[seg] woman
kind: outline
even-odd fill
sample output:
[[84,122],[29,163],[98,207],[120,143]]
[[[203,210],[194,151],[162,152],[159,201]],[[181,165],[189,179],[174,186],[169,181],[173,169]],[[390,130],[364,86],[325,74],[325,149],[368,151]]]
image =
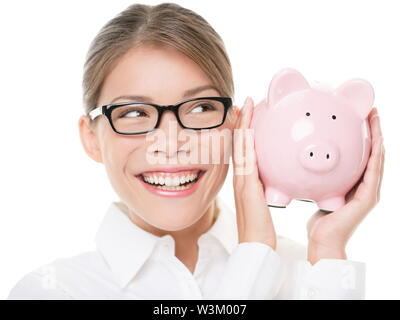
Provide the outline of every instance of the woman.
[[[203,18],[191,11],[176,4],[165,3],[155,6],[136,4],[129,7],[105,25],[92,43],[87,56],[83,79],[85,114],[79,120],[80,137],[85,151],[94,161],[103,163],[111,183],[121,200],[111,204],[96,235],[96,250],[71,257],[56,260],[24,276],[11,291],[9,299],[316,299],[360,299],[364,297],[365,263],[346,260],[345,246],[357,226],[378,201],[383,168],[382,136],[376,109],[371,112],[369,120],[373,141],[373,148],[364,176],[347,196],[347,205],[331,214],[317,212],[308,222],[308,247],[304,248],[297,243],[276,235],[269,209],[265,202],[254,155],[254,148],[244,150],[245,135],[237,135],[231,141],[226,133],[243,132],[249,127],[254,105],[252,99],[248,98],[243,109],[231,105],[231,98],[234,94],[231,66],[221,38]],[[232,213],[217,195],[226,178],[231,145],[233,149],[235,204],[237,213]],[[244,167],[253,167],[251,173],[238,173]]]

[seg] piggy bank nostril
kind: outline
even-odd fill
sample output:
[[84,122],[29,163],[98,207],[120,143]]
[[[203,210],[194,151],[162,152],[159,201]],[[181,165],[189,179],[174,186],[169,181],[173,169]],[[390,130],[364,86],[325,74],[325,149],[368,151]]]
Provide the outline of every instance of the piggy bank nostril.
[[313,152],[310,152],[310,157],[313,157]]
[[329,153],[328,155],[327,153],[326,158],[329,159],[330,155],[329,157]]

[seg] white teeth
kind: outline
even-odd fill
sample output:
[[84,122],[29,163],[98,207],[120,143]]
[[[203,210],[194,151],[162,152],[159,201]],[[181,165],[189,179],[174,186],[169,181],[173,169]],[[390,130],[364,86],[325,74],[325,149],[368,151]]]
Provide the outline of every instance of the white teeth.
[[161,189],[161,190],[176,191],[189,189],[193,184],[194,183],[189,183],[189,184],[182,186],[165,186],[155,185],[155,187]]
[[165,180],[165,185],[168,186],[175,186],[175,187],[180,185],[180,181],[179,177],[175,177],[173,178],[167,177]]
[[[156,187],[158,187],[165,190],[179,190],[186,189],[189,184],[189,186],[190,186],[194,180],[198,177],[198,173],[193,173],[185,176],[166,177],[153,175],[149,176],[143,176],[144,180],[149,184],[160,185]],[[185,183],[190,183],[185,186],[184,185]]]
[[180,181],[179,177],[175,177],[173,180],[173,186],[179,186],[180,182]]

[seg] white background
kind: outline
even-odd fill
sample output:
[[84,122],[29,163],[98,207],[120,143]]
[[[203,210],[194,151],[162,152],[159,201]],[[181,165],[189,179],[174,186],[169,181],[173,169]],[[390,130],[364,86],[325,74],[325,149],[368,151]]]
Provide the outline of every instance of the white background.
[[[79,139],[77,122],[82,110],[81,84],[84,58],[90,42],[102,26],[134,1],[38,1],[0,1],[0,25],[1,39],[0,62],[0,132],[1,138],[0,189],[1,204],[0,217],[0,299],[6,298],[13,285],[24,275],[36,268],[57,258],[70,256],[94,248],[94,235],[110,202],[118,199],[109,182],[103,166],[91,160],[84,152]],[[376,105],[381,116],[386,152],[385,174],[382,186],[381,201],[355,232],[347,246],[348,259],[367,262],[367,299],[398,299],[400,282],[399,186],[400,170],[399,119],[400,23],[398,1],[197,1],[175,1],[201,14],[223,38],[232,62],[236,90],[235,103],[241,106],[246,96],[251,95],[257,103],[264,97],[272,76],[283,67],[297,68],[310,81],[320,81],[335,87],[353,77],[365,78],[374,85],[376,96]],[[271,209],[278,233],[306,244],[305,226],[307,219],[317,208],[313,203],[293,201],[287,209]],[[222,191],[222,195],[234,209],[231,170]],[[158,1],[140,1],[147,4],[158,4]]]

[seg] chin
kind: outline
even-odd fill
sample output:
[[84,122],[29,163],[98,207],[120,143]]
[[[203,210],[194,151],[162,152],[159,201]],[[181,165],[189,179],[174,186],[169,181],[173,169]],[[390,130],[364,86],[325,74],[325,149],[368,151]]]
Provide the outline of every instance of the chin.
[[174,210],[169,212],[159,212],[156,217],[146,219],[147,223],[148,223],[157,228],[162,230],[169,231],[177,231],[182,230],[192,225],[198,221],[202,216],[188,216],[188,211],[186,210],[182,211],[178,210]]

